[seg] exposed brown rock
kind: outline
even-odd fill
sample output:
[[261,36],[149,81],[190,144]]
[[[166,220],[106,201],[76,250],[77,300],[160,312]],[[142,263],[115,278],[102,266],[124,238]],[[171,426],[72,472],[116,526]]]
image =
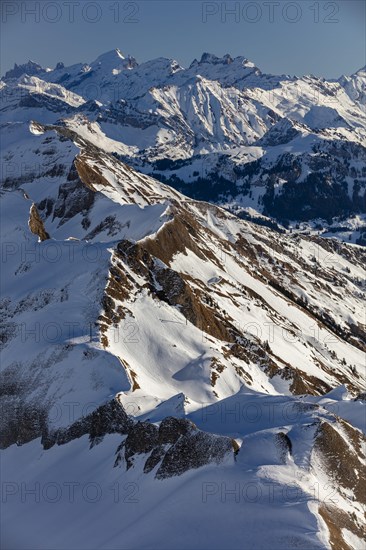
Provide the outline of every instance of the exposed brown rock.
[[322,503],[319,507],[319,514],[325,522],[329,530],[329,539],[332,550],[358,550],[347,544],[342,535],[342,529],[347,529],[353,533],[366,543],[366,532],[365,527],[360,526],[355,522],[355,518],[350,516],[350,515],[334,506],[332,506]]
[[285,380],[291,381],[289,388],[294,395],[301,395],[305,394],[316,395],[322,395],[328,393],[332,388],[324,381],[314,376],[308,374],[300,369],[291,367],[290,365],[287,365],[282,368],[273,363],[264,369],[271,379],[273,376],[278,375]]
[[40,216],[35,204],[32,204],[30,211],[30,215],[28,224],[30,229],[32,233],[38,236],[40,241],[45,241],[51,237],[45,229],[44,224]]
[[[352,491],[359,502],[366,504],[366,468],[359,458],[356,452],[349,443],[332,425],[327,422],[322,422],[318,430],[314,446],[314,450],[319,453],[324,464],[328,475],[336,481],[341,487]],[[359,443],[361,438],[365,446],[366,440],[353,426],[348,425],[347,432],[354,432],[352,436]],[[345,424],[339,419],[340,426]]]
[[196,221],[190,215],[179,213],[179,215],[175,215],[174,219],[163,227],[154,238],[147,238],[144,242],[144,247],[151,255],[156,257],[163,261],[166,265],[169,265],[174,255],[178,253],[185,254],[187,249],[195,253],[198,257],[202,258],[203,256],[201,251],[194,241],[194,238],[198,238],[198,233],[199,227]]
[[91,191],[96,191],[95,185],[101,185],[104,187],[110,187],[109,182],[102,175],[98,167],[94,165],[92,166],[86,161],[88,157],[85,153],[77,156],[74,162],[79,176],[84,185],[86,185]]

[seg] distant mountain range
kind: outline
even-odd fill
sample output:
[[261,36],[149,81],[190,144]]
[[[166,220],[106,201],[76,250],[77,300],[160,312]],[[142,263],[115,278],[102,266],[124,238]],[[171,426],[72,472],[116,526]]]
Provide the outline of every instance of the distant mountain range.
[[108,151],[112,150],[119,159],[192,197],[220,204],[240,215],[246,216],[254,210],[285,225],[306,222],[308,228],[331,232],[342,239],[365,244],[366,184],[366,67],[352,75],[330,80],[309,76],[302,77],[265,74],[245,57],[217,56],[206,53],[185,69],[172,59],[160,58],[140,64],[131,56],[125,56],[117,49],[101,55],[90,64],[81,63],[66,67],[59,62],[54,69],[44,69],[38,64],[30,61],[7,72],[1,81],[2,91],[1,114],[4,121],[36,119],[40,122],[51,123],[61,120],[70,127],[85,125],[108,137]]

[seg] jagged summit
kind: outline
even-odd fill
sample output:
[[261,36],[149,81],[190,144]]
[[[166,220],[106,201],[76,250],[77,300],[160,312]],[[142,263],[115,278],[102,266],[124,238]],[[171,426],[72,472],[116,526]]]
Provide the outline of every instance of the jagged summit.
[[234,58],[228,53],[227,53],[221,57],[215,55],[215,54],[204,52],[201,57],[200,60],[194,59],[189,67],[190,68],[197,66],[204,65],[220,65],[222,66],[234,64],[238,66],[239,64],[250,67],[255,67],[254,63],[253,63],[243,56],[238,56]]
[[14,68],[6,72],[3,78],[3,80],[15,79],[18,78],[24,74],[29,74],[27,75],[32,76],[46,71],[41,65],[33,61],[29,60],[26,63],[19,65],[15,63]]
[[233,60],[229,54],[224,55],[221,59],[217,56],[213,54],[205,52],[202,55],[199,63],[210,63],[214,64],[221,63],[225,63],[230,64]]

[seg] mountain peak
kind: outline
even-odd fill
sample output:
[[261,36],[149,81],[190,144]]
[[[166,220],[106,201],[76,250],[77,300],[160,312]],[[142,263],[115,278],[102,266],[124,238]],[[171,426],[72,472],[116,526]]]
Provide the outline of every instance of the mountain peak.
[[191,63],[190,68],[196,66],[208,65],[215,66],[221,66],[223,67],[231,65],[236,68],[244,67],[249,68],[256,68],[253,63],[243,56],[239,56],[234,58],[228,53],[227,53],[221,57],[219,57],[213,54],[206,52],[202,54],[200,61],[195,60]]
[[200,63],[216,63],[220,60],[219,59],[216,55],[206,52],[204,52],[201,57]]
[[5,73],[4,80],[12,79],[14,78],[18,78],[24,74],[29,74],[27,75],[32,76],[45,71],[45,69],[40,65],[28,59],[28,62],[20,65],[14,64],[14,68],[10,70]]
[[97,57],[97,59],[91,63],[91,66],[95,68],[98,66],[101,66],[108,71],[109,69],[114,70],[130,69],[136,67],[138,64],[135,58],[129,55],[128,54],[126,58],[123,53],[117,48],[104,53]]
[[95,62],[100,62],[108,60],[123,60],[126,58],[123,54],[120,49],[116,48],[111,50],[110,50],[98,56]]
[[213,54],[206,52],[202,54],[201,59],[199,63],[201,64],[205,63],[216,64],[228,64],[232,63],[233,59],[232,58],[229,54],[226,54],[222,57],[221,58]]

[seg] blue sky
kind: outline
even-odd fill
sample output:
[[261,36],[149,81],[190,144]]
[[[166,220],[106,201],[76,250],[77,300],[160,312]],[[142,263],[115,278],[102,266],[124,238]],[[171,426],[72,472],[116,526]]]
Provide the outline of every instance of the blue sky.
[[143,0],[129,1],[103,0],[96,2],[86,0],[30,1],[1,0],[1,74],[13,66],[14,62],[21,63],[31,59],[51,68],[60,60],[67,65],[81,61],[90,62],[101,53],[117,47],[136,57],[139,62],[161,56],[174,58],[185,67],[206,51],[220,55],[229,53],[233,56],[243,55],[251,60],[264,71],[279,74],[313,74],[330,78],[354,72],[366,64],[365,0],[340,0],[333,2],[326,0],[300,0],[293,2],[285,0],[270,0],[211,2],[195,0]]

